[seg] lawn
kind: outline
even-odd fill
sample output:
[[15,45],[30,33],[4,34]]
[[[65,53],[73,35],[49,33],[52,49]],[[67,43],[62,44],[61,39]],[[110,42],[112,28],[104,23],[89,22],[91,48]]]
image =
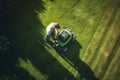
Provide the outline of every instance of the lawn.
[[[81,1],[79,0],[73,0],[69,1],[62,0],[64,1],[59,0],[55,1],[56,0],[51,1],[47,0],[44,0],[46,4],[46,6],[45,4],[47,10],[44,13],[40,14],[39,15],[40,18],[45,27],[51,22],[58,22],[60,23],[62,28],[70,28],[75,34],[77,38],[77,43],[74,43],[73,46],[69,46],[71,47],[69,52],[67,54],[63,54],[64,57],[65,55],[65,59],[69,60],[71,63],[72,64],[79,68],[80,62],[84,62],[86,66],[86,67],[90,67],[96,77],[102,80],[112,80],[119,79],[114,75],[119,75],[120,72],[119,71],[117,67],[119,63],[118,58],[114,56],[119,56],[120,49],[119,48],[120,46],[118,45],[120,41],[120,31],[119,22],[118,22],[120,19],[118,16],[120,16],[120,7],[119,5],[120,1],[106,0],[99,0],[101,1],[95,0],[92,1],[88,0]],[[67,65],[69,66],[67,69],[76,77],[77,74],[82,76],[82,72],[82,71],[78,73],[75,71],[70,70],[72,66]],[[52,50],[47,49],[60,63],[62,59],[59,59],[59,57],[54,55],[59,55]],[[83,71],[83,76],[87,78],[87,74],[85,74],[85,76]],[[116,66],[115,70],[111,68],[115,67]],[[82,46],[82,48],[81,48],[78,46]],[[64,65],[64,66],[66,69],[66,65]],[[85,73],[87,72],[86,70]],[[70,56],[70,60],[69,58]]]
[[[64,0],[38,0],[38,3],[31,1],[26,6],[25,2],[22,7],[19,12],[18,16],[13,24],[13,32],[18,36],[16,44],[17,48],[14,65],[17,70],[11,77],[3,71],[4,74],[2,78],[6,79],[25,80],[27,79],[32,80],[99,80],[119,80],[120,78],[119,76],[120,72],[120,59],[119,61],[120,53],[120,22],[119,24],[120,18],[120,1],[118,0]],[[76,37],[76,41],[70,44],[66,53],[58,53],[52,46],[48,44],[44,41],[45,35],[45,29],[50,22],[57,22],[60,24],[61,28],[69,28],[75,33]],[[33,6],[35,7],[30,7]]]

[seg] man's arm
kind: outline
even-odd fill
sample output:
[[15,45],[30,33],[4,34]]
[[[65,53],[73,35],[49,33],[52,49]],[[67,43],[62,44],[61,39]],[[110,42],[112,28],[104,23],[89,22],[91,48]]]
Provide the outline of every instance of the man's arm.
[[58,34],[59,30],[58,32],[58,29],[55,29],[56,34]]

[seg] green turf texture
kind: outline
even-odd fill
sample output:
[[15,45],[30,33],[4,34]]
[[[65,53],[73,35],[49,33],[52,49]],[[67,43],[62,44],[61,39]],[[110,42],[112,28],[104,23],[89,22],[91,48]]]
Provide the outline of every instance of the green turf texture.
[[[42,13],[36,10],[33,11],[37,13],[38,22],[42,23],[44,27],[42,29],[36,28],[35,29],[37,32],[37,37],[41,37],[36,39],[36,43],[30,44],[33,41],[28,41],[27,47],[26,45],[25,47],[25,51],[27,55],[30,55],[30,57],[26,58],[26,60],[21,57],[17,58],[19,59],[19,64],[17,64],[17,67],[20,67],[28,71],[30,75],[34,77],[37,80],[75,80],[73,79],[88,80],[88,78],[94,79],[93,78],[93,76],[101,80],[119,80],[120,68],[119,69],[120,59],[119,61],[120,53],[120,22],[119,24],[120,18],[120,1],[118,0],[66,0],[42,0],[44,1],[46,10],[45,9]],[[45,29],[50,22],[58,22],[62,28],[70,28],[74,33],[76,37],[76,42],[72,43],[69,45],[68,50],[65,54],[60,54],[57,52],[55,50],[52,46],[44,42],[45,34]],[[32,35],[32,29],[27,32],[26,32],[28,36]],[[22,19],[21,16],[18,20],[18,22]],[[35,26],[33,25],[35,24],[31,23],[28,25]],[[26,23],[22,24],[23,25]],[[40,34],[41,36],[38,35]]]

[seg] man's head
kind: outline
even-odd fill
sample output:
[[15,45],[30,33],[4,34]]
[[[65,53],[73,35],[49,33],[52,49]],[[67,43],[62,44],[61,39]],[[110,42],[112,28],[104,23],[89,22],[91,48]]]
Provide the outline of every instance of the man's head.
[[60,29],[60,26],[57,22],[55,25],[55,28]]

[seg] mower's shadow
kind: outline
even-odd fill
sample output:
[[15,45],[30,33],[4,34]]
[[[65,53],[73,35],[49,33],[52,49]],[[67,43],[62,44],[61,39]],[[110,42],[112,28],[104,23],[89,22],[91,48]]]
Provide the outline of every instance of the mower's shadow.
[[[98,80],[94,75],[94,74],[90,67],[84,62],[79,58],[80,53],[80,49],[82,49],[82,48],[81,44],[77,41],[75,41],[75,42],[69,45],[68,50],[67,52],[63,54],[64,53],[58,53],[70,64],[72,65],[70,66],[72,66],[79,72],[80,76],[79,80],[80,79],[91,80]],[[72,63],[70,63],[71,61]]]

